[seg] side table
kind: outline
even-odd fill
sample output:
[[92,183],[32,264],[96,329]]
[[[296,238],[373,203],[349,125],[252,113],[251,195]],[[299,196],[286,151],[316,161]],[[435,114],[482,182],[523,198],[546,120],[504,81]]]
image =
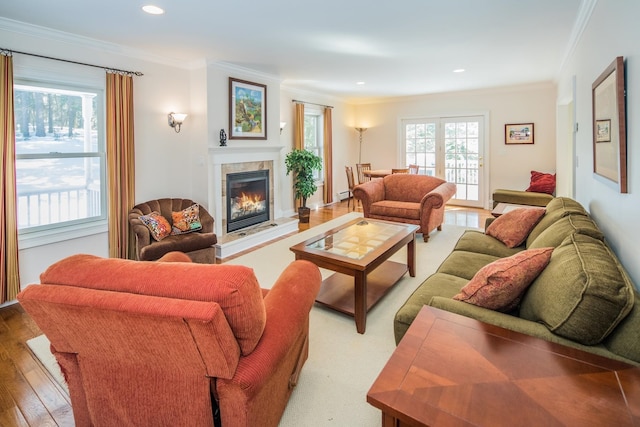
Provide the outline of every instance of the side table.
[[624,363],[515,332],[431,307],[425,306],[420,312],[367,394],[367,402],[382,411],[382,427],[423,426],[550,426],[554,425],[577,426],[640,426],[640,368]]

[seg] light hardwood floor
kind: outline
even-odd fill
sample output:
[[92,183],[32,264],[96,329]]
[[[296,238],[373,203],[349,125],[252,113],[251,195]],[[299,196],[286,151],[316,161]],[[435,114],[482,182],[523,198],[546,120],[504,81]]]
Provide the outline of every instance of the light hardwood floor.
[[[38,335],[42,332],[18,303],[0,308],[0,426],[6,427],[21,426],[74,426],[73,417],[69,398],[55,381],[32,354],[24,342]],[[489,210],[462,208],[451,206],[445,212],[445,225],[452,224],[475,228],[484,228],[485,219],[491,216]],[[312,211],[309,226],[300,227],[300,231],[320,224],[347,213],[347,201]],[[361,210],[358,205],[356,210]]]

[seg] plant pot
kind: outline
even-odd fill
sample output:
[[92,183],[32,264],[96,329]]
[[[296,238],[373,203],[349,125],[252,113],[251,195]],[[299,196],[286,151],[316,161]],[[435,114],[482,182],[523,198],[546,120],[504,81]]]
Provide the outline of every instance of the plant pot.
[[308,207],[300,207],[298,208],[298,212],[299,222],[302,223],[309,223],[310,215],[310,208]]

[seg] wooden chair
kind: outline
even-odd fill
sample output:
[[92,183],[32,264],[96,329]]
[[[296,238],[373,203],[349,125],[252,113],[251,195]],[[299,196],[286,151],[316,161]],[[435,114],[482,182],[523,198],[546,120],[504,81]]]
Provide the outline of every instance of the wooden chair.
[[409,168],[392,168],[392,174],[408,174],[409,172]]
[[[349,209],[350,201],[353,197],[353,190],[355,186],[355,181],[353,172],[353,168],[350,166],[345,166],[346,175],[347,175],[348,188],[349,192],[348,205],[348,211]],[[356,201],[354,197],[353,202],[354,200],[354,206],[353,210],[355,211],[355,209]]]
[[369,181],[372,179],[368,176],[364,176],[363,171],[367,170],[371,170],[371,164],[369,163],[360,163],[356,165],[358,177],[358,183],[361,184]]
[[410,164],[409,167],[409,173],[412,174],[419,174],[419,165],[415,164]]

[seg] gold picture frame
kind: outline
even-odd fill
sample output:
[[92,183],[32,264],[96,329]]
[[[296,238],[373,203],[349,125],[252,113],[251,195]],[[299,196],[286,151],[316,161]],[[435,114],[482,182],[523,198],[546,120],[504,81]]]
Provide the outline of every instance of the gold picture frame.
[[230,77],[229,80],[229,139],[248,139],[263,140],[267,139],[267,87],[263,84],[255,83]]
[[624,60],[621,56],[615,59],[594,82],[592,86],[593,155],[594,161],[593,172],[616,183],[621,193],[627,193],[627,161],[626,138],[626,110]]
[[505,144],[534,144],[534,123],[519,123],[517,124],[505,124]]

